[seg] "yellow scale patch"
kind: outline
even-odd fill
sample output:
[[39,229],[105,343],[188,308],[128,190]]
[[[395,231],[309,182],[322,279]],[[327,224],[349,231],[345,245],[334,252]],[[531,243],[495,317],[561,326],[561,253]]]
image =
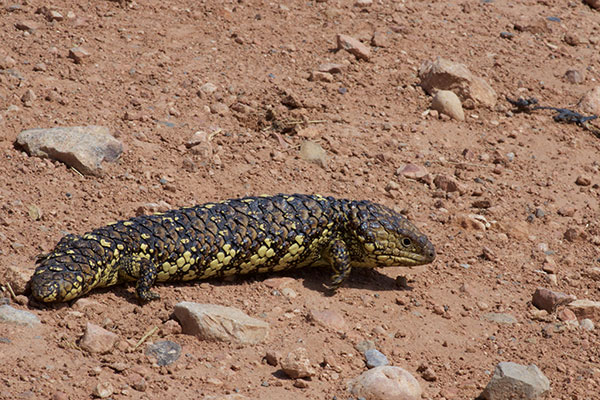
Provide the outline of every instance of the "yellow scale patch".
[[190,270],[187,274],[183,275],[182,280],[186,281],[196,279],[197,276],[195,271],[193,269],[191,272]]
[[100,242],[101,246],[106,247],[111,247],[111,242],[108,241],[104,239],[101,239]]
[[162,271],[157,274],[157,281],[166,281],[168,280],[170,276],[167,272]]

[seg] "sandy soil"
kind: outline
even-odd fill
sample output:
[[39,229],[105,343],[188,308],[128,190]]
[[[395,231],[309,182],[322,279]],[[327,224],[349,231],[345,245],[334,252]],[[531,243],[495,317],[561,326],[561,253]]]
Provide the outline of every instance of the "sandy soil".
[[[590,399],[600,392],[598,330],[568,329],[554,315],[533,319],[531,295],[539,285],[592,300],[600,300],[600,284],[583,273],[598,264],[600,237],[598,198],[600,140],[577,126],[554,123],[549,112],[510,115],[504,96],[535,96],[545,104],[572,108],[583,93],[598,84],[600,64],[598,13],[579,1],[376,1],[363,9],[346,0],[312,1],[147,1],[133,2],[50,0],[3,1],[0,13],[0,60],[12,73],[0,73],[0,269],[13,265],[31,273],[36,254],[50,250],[65,232],[81,233],[152,208],[148,203],[177,207],[245,195],[303,192],[373,200],[404,211],[435,243],[439,256],[433,264],[407,273],[411,290],[401,290],[394,279],[408,272],[400,268],[356,272],[334,298],[325,296],[321,286],[330,271],[315,269],[280,275],[298,297],[284,297],[265,276],[221,282],[156,287],[163,299],[140,307],[130,286],[89,293],[92,308],[15,306],[36,313],[44,323],[36,329],[0,324],[0,398],[89,399],[98,383],[112,383],[115,399],[195,398],[236,392],[249,398],[347,399],[346,382],[367,369],[355,344],[369,339],[395,364],[417,376],[428,399],[470,399],[480,394],[499,360],[538,365],[552,383],[549,399]],[[271,324],[271,335],[265,344],[245,347],[204,342],[163,328],[149,340],[171,339],[184,347],[181,358],[169,367],[158,367],[133,345],[154,326],[164,328],[174,304],[182,300],[234,306]],[[126,147],[119,163],[105,164],[103,177],[81,176],[61,163],[30,157],[14,147],[15,138],[23,128],[90,125],[107,125]],[[432,99],[418,86],[418,65],[439,56],[460,62],[490,83],[500,97],[496,108],[467,110],[464,123],[424,114]],[[284,354],[301,345],[306,348],[318,372],[302,389],[263,359],[268,350]],[[464,187],[464,193],[446,193],[394,174],[404,162],[425,166],[432,173],[456,178]],[[123,339],[112,353],[94,357],[75,347],[88,322],[108,328]],[[371,46],[371,61],[359,61],[346,51],[336,51],[336,33],[348,34],[368,44],[376,31],[386,47]],[[301,160],[297,149],[307,137],[321,144],[329,156],[326,167]],[[311,309],[336,311],[347,323],[342,333],[307,320]],[[309,81],[310,72],[327,61],[345,65],[331,82]],[[495,222],[486,230],[464,229],[458,221],[470,212]],[[198,130],[215,133],[210,146],[195,152],[184,145]],[[481,319],[488,312],[511,313],[519,322],[501,326]],[[80,45],[90,53],[80,64],[69,58],[69,49]],[[416,370],[423,364],[435,372],[436,381],[425,381]],[[563,75],[572,68],[584,75],[581,83],[571,84]],[[65,19],[50,22],[39,7],[59,11]],[[570,227],[581,234],[572,242],[562,237]],[[141,375],[147,383],[143,392],[132,387]],[[287,121],[304,121],[294,129],[280,129]],[[574,183],[581,174],[592,181],[587,187]],[[490,208],[477,208],[474,201],[489,200]],[[212,94],[200,89],[209,82],[217,89]],[[21,101],[28,89],[35,93],[34,100]],[[555,269],[556,283],[541,269]],[[292,108],[285,99],[291,95],[300,105]],[[15,26],[24,23],[35,28],[31,33]],[[503,31],[514,33],[513,39],[501,38]]]

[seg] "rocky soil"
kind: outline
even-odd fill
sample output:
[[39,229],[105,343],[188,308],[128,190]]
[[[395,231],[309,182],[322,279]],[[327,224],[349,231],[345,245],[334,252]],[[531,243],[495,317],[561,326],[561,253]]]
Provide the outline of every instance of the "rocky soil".
[[[350,399],[349,382],[367,370],[365,349],[412,373],[427,399],[474,399],[484,390],[499,362],[535,364],[551,383],[545,399],[594,399],[600,391],[600,285],[599,138],[579,125],[555,122],[549,109],[519,114],[504,98],[537,98],[538,104],[600,114],[597,85],[600,78],[600,34],[598,2],[552,0],[374,1],[335,0],[270,2],[258,0],[144,1],[1,0],[0,19],[0,282],[4,304],[35,315],[42,322],[0,323],[0,399],[161,398]],[[335,296],[327,297],[323,287],[331,272],[320,269],[191,284],[158,285],[161,300],[140,306],[130,285],[98,290],[73,303],[46,307],[27,300],[24,283],[33,271],[37,254],[49,251],[65,233],[80,233],[131,216],[233,197],[283,192],[315,193],[376,201],[401,211],[429,236],[439,252],[435,263],[414,269],[392,268],[355,272]],[[102,125],[123,145],[118,161],[102,163],[102,170],[81,171],[60,161],[29,155],[15,140],[24,129]],[[186,301],[234,307],[270,325],[267,338],[254,345],[208,341],[184,333],[172,317],[176,304]],[[429,86],[423,72],[438,58],[463,65],[473,76],[466,81],[448,75]],[[167,342],[181,347],[177,361],[161,366],[154,345]],[[90,330],[107,335],[109,346],[98,351],[81,338]],[[283,367],[298,355],[309,376],[293,377]],[[438,87],[456,78],[454,87]],[[590,99],[577,106],[587,92]]]

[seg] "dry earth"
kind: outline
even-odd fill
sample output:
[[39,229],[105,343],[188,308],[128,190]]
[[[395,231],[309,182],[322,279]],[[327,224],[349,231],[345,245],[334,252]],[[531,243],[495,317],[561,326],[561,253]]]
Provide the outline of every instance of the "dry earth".
[[[367,369],[355,344],[368,339],[395,364],[413,372],[430,399],[473,399],[481,392],[498,362],[536,363],[552,383],[547,399],[593,399],[600,393],[599,331],[569,327],[553,314],[539,316],[530,300],[538,285],[591,300],[600,300],[600,283],[585,273],[598,264],[600,246],[598,138],[575,125],[555,124],[549,112],[511,115],[504,96],[535,96],[545,105],[573,108],[582,94],[598,84],[600,64],[599,13],[580,1],[550,0],[377,1],[360,8],[350,0],[308,1],[138,1],[3,0],[0,18],[0,271],[15,267],[30,275],[37,254],[50,250],[65,232],[81,233],[113,221],[166,206],[177,207],[245,195],[303,192],[373,200],[404,211],[432,240],[440,253],[433,264],[407,273],[410,290],[401,290],[394,278],[407,270],[356,271],[335,297],[325,296],[322,286],[330,271],[315,269],[280,275],[185,285],[159,285],[160,301],[139,306],[130,287],[117,287],[88,294],[92,307],[61,306],[40,308],[22,301],[12,305],[36,313],[43,322],[36,329],[0,324],[0,398],[89,399],[98,383],[112,383],[115,399],[195,398],[236,392],[248,398],[348,399],[346,382]],[[119,163],[105,164],[103,176],[83,176],[59,162],[30,157],[13,145],[18,134],[28,128],[104,124],[126,147]],[[164,329],[175,304],[181,300],[234,306],[272,324],[267,342],[251,347],[211,343]],[[432,98],[419,86],[419,64],[439,56],[461,63],[486,80],[499,95],[496,107],[468,109],[463,123],[426,114]],[[318,372],[302,389],[263,359],[268,350],[284,354],[300,346],[305,347]],[[161,328],[148,342],[164,338],[182,344],[182,357],[169,367],[158,367],[133,345],[154,326]],[[90,355],[76,346],[89,321],[117,333],[122,341],[109,355]],[[426,167],[431,174],[454,178],[463,186],[461,192],[443,192],[431,185],[395,175],[405,162]],[[357,38],[370,47],[371,59],[365,62],[344,51],[334,51],[339,32]],[[299,145],[308,138],[322,145],[329,156],[325,167],[299,158]],[[330,310],[342,316],[347,326],[338,332],[307,320],[310,310]],[[328,62],[345,65],[329,82],[309,81],[311,71]],[[481,318],[488,312],[511,313],[518,322],[504,326]],[[212,140],[193,151],[184,145],[197,130],[210,133]],[[490,224],[485,230],[460,225],[468,214],[482,214]],[[571,84],[565,77],[566,70],[578,70],[584,81]],[[68,54],[72,47],[83,47],[90,55],[76,60]],[[49,21],[39,8],[59,11],[64,19]],[[430,367],[436,380],[426,381],[417,370],[421,366]],[[142,376],[147,382],[144,392],[130,387]],[[280,295],[283,283],[298,296]],[[589,180],[585,186],[575,184],[579,175]],[[489,200],[488,209],[473,202]],[[378,47],[369,43],[377,31]]]

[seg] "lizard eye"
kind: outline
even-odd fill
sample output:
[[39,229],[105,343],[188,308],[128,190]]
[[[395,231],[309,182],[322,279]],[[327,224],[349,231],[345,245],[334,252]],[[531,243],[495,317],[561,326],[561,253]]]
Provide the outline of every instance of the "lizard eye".
[[411,246],[412,242],[410,238],[403,238],[401,242],[404,247],[408,247]]

